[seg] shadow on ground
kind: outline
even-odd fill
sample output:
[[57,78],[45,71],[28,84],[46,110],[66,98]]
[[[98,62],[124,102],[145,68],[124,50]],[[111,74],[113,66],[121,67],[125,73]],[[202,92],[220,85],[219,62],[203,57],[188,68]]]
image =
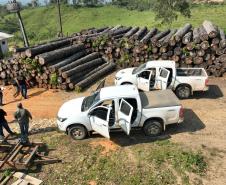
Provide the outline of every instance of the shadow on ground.
[[214,85],[209,85],[209,90],[207,91],[200,91],[194,92],[193,97],[192,95],[191,99],[195,98],[198,99],[204,98],[211,99],[217,99],[223,97],[224,95],[219,87],[220,86]]
[[[185,133],[183,132],[192,133],[198,131],[205,128],[205,125],[194,112],[190,109],[185,109],[185,120],[183,123],[177,124],[173,124],[166,127],[166,131],[161,135],[157,137],[151,137],[145,136],[142,129],[136,130],[132,130],[129,136],[127,136],[124,132],[120,131],[117,131],[111,132],[111,140],[117,144],[121,146],[129,146],[144,143],[148,143],[153,142],[159,140],[163,140],[170,139],[172,135],[180,133]],[[102,137],[98,134],[94,134],[90,137],[93,138],[99,138]]]

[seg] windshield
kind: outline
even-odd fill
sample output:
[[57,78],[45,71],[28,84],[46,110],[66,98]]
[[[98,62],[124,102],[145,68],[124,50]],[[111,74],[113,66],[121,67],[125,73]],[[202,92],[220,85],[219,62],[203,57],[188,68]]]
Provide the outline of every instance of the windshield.
[[96,92],[90,96],[89,96],[85,98],[84,98],[81,109],[82,113],[83,112],[89,109],[92,105],[100,100],[100,93],[98,92]]
[[132,74],[136,74],[140,72],[146,68],[146,64],[143,64],[133,70]]

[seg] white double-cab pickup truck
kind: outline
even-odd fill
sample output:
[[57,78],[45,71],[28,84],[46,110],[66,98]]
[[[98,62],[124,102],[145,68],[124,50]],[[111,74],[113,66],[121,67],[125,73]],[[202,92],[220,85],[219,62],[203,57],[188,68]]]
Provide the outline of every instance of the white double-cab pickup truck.
[[156,136],[161,134],[165,129],[167,125],[182,122],[184,118],[183,113],[183,108],[175,94],[170,90],[146,92],[139,92],[136,86],[132,85],[126,85],[124,86],[114,86],[102,88],[89,96],[70,100],[62,105],[58,113],[57,120],[58,127],[60,131],[64,131],[74,139],[79,140],[83,139],[92,132],[96,132],[105,137],[110,138],[109,130],[119,129],[123,130],[128,135],[130,134],[131,128],[142,128],[145,134],[149,136]]
[[115,81],[115,85],[122,85],[133,84],[137,86],[139,90],[145,91],[149,91],[157,89],[162,90],[168,89],[172,89],[175,93],[180,99],[184,99],[190,97],[194,91],[208,91],[208,76],[204,68],[176,68],[175,61],[163,61],[157,60],[159,61],[151,61],[147,62],[136,68],[129,68],[121,70],[116,74]]

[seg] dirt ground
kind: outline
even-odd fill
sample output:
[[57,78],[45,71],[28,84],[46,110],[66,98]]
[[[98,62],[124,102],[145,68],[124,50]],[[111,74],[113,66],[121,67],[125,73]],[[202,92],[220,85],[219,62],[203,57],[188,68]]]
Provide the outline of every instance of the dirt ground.
[[[226,178],[225,174],[226,170],[226,126],[225,128],[226,120],[226,78],[210,78],[210,88],[208,92],[195,93],[191,99],[181,101],[185,109],[185,120],[183,124],[169,126],[162,137],[166,138],[166,137],[175,142],[181,143],[195,150],[199,150],[206,154],[207,158],[209,158],[209,165],[207,174],[203,181],[207,185],[222,185],[226,184]],[[27,109],[29,109],[35,119],[51,118],[55,118],[58,110],[62,103],[69,99],[86,95],[95,90],[96,85],[94,85],[85,92],[78,94],[74,92],[64,92],[56,90],[34,89],[30,89],[28,92],[28,99],[24,100],[19,97],[15,99],[12,96],[13,88],[8,86],[4,93],[4,103],[6,104],[3,108],[8,112],[8,121],[14,120],[12,115],[16,108],[16,104],[21,101]],[[91,139],[91,143],[94,147],[99,144],[106,148],[105,153],[116,149],[120,146],[125,146],[129,144],[129,142],[141,142],[143,141],[138,141],[139,137],[134,137],[131,135],[129,139],[121,140],[120,143],[115,144],[114,140],[110,141],[104,138],[95,142],[95,137]],[[113,85],[114,74],[113,74],[107,78],[107,85]],[[214,160],[211,159],[214,155]]]

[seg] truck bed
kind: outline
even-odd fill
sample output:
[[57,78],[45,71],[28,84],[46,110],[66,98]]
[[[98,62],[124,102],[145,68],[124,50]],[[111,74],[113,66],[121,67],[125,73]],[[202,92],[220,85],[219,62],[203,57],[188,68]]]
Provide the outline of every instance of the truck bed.
[[207,75],[204,70],[203,68],[177,68],[176,70],[177,76],[187,76],[185,77],[192,76],[207,76]]
[[161,90],[163,91],[159,91],[141,92],[139,93],[141,101],[142,107],[145,109],[153,108],[168,107],[175,106],[179,106],[181,105],[179,100],[174,93],[170,90]]

